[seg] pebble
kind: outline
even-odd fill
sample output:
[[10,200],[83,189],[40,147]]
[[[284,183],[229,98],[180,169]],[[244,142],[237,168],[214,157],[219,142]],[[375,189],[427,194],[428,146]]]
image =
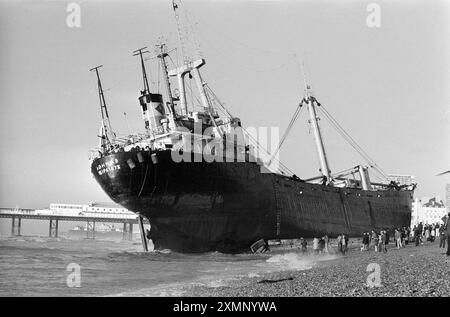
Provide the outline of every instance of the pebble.
[[[310,270],[284,272],[283,275],[290,278],[282,278],[272,283],[262,283],[257,281],[273,279],[273,274],[266,276],[262,275],[259,279],[243,279],[230,285],[213,288],[201,286],[191,288],[185,291],[185,296],[200,296],[237,297],[244,296],[267,297],[290,297],[331,296],[335,297],[356,296],[366,297],[370,296],[383,297],[406,296],[422,297],[435,296],[450,296],[450,265],[444,250],[438,248],[438,242],[417,246],[410,245],[400,249],[390,246],[387,253],[376,253],[372,250],[361,252],[357,248],[334,260],[317,262]],[[380,286],[368,286],[367,281],[374,270],[368,270],[368,265],[375,262],[380,268]]]

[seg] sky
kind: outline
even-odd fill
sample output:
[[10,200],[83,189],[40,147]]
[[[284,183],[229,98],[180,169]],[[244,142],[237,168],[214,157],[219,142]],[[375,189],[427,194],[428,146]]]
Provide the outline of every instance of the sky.
[[[448,86],[450,82],[450,1],[292,1],[184,0],[182,3],[207,64],[202,68],[203,77],[233,114],[240,117],[245,127],[278,127],[282,135],[303,95],[303,77],[299,60],[293,54],[302,55],[307,76],[316,97],[368,154],[388,173],[416,175],[418,183],[416,196],[445,196],[445,184],[450,182],[449,174],[437,178],[436,174],[450,169],[450,98]],[[90,173],[89,150],[97,145],[100,116],[95,75],[88,70],[100,64],[105,66],[100,70],[113,129],[120,133],[144,130],[137,98],[142,87],[139,60],[131,55],[133,50],[147,45],[152,51],[160,36],[164,36],[170,49],[177,45],[177,30],[171,3],[167,0],[128,1],[72,1],[80,5],[81,27],[69,27],[66,22],[68,1],[0,1],[0,207],[45,208],[52,202],[77,203],[109,201]],[[318,175],[317,155],[304,110],[281,150],[280,159],[302,179]],[[325,120],[320,120],[331,170],[337,172],[364,162]],[[367,6],[371,3],[379,4],[381,26],[375,28],[367,27]],[[148,59],[153,91],[158,89],[155,61]]]

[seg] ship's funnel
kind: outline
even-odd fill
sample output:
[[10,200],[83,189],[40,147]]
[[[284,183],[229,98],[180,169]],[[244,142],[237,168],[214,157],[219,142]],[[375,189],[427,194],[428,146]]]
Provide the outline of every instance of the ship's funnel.
[[143,118],[145,122],[146,129],[149,129],[153,131],[157,131],[161,130],[161,120],[165,118],[165,113],[162,96],[161,94],[153,94],[149,93],[151,94],[142,95],[139,99],[140,104],[142,108],[142,112]]

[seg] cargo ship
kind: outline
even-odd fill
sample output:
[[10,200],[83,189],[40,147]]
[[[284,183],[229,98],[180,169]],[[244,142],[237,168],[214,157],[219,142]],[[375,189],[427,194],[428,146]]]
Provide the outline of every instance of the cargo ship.
[[[254,242],[304,237],[335,236],[344,233],[350,236],[361,236],[363,232],[409,226],[415,185],[403,185],[388,181],[372,182],[368,170],[382,171],[359,146],[353,144],[356,149],[360,150],[368,165],[359,165],[337,173],[332,173],[329,166],[318,118],[318,112],[327,117],[331,114],[318,102],[305,78],[305,93],[294,113],[293,123],[302,109],[307,109],[319,159],[320,175],[304,180],[294,174],[270,152],[248,133],[240,119],[229,112],[202,76],[200,70],[205,64],[205,58],[185,58],[182,64],[169,69],[168,60],[171,54],[164,43],[157,44],[154,58],[159,62],[165,95],[150,91],[144,57],[149,51],[144,48],[133,52],[140,60],[143,84],[137,103],[141,110],[145,132],[119,137],[112,130],[99,73],[99,66],[92,69],[96,74],[102,119],[98,146],[91,155],[91,172],[105,193],[116,203],[148,220],[152,226],[147,235],[157,249],[169,249],[183,253],[216,251],[228,253],[247,252]],[[197,111],[187,100],[188,87],[195,87],[201,109]],[[173,5],[176,18],[179,8],[174,0]],[[355,141],[342,129],[349,142]],[[177,84],[176,90],[172,90],[173,81]]]

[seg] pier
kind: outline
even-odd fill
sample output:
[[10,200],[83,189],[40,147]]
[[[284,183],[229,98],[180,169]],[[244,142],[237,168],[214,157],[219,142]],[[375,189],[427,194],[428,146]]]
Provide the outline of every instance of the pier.
[[[90,211],[86,212],[75,210],[77,211],[59,210],[39,210],[31,209],[9,208],[0,208],[0,218],[9,218],[12,220],[11,225],[11,236],[20,236],[22,219],[28,219],[49,221],[49,231],[48,236],[54,238],[58,237],[58,225],[60,221],[85,222],[87,223],[86,238],[95,239],[95,224],[99,222],[114,223],[123,223],[123,240],[132,240],[133,230],[133,225],[136,224],[140,226],[141,231],[143,231],[143,223],[150,223],[146,220],[141,218],[142,224],[140,222],[140,217],[131,212],[115,211],[115,209],[109,209],[112,211],[104,212],[100,212]],[[144,237],[144,232],[141,232],[141,237]]]

